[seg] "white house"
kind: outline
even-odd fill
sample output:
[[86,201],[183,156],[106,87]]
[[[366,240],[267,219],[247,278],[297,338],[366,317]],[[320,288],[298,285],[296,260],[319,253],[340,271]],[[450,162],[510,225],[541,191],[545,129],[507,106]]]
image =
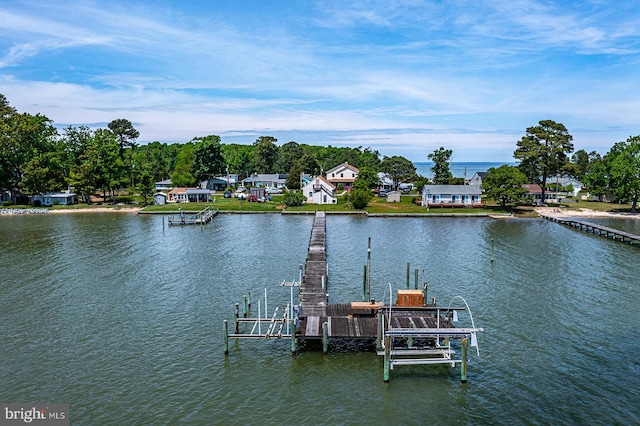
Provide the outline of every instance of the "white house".
[[68,205],[77,204],[77,197],[75,193],[65,192],[64,193],[58,192],[51,192],[49,193],[42,194],[31,196],[29,197],[32,205],[37,206]]
[[325,178],[322,176],[318,176],[314,178],[302,188],[303,193],[307,198],[307,203],[312,204],[337,204],[337,199],[335,193],[335,186]]
[[285,188],[288,175],[286,174],[262,174],[254,173],[241,181],[243,186],[252,187],[279,188]]
[[327,171],[326,176],[326,180],[337,188],[340,184],[346,190],[350,190],[353,186],[353,184],[358,175],[359,171],[356,167],[349,164],[345,162]]
[[165,180],[159,181],[155,183],[155,189],[158,191],[170,191],[174,186],[170,178]]
[[488,172],[476,172],[471,178],[469,181],[469,185],[473,185],[481,187],[483,178],[487,175]]
[[481,205],[481,188],[476,185],[424,185],[422,193],[422,206],[431,207],[471,207]]

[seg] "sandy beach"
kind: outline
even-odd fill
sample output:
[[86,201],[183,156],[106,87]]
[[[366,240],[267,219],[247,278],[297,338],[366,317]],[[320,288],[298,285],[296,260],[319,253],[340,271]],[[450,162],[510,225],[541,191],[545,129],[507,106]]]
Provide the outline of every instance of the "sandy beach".
[[578,217],[587,218],[592,217],[611,218],[640,219],[640,214],[610,212],[593,210],[580,208],[581,209],[574,209],[546,207],[536,207],[534,210],[539,214],[548,216],[567,217]]
[[96,207],[92,208],[62,209],[44,209],[40,208],[22,209],[10,209],[6,208],[0,209],[0,215],[26,215],[49,214],[64,214],[87,213],[137,213],[143,208],[137,207]]

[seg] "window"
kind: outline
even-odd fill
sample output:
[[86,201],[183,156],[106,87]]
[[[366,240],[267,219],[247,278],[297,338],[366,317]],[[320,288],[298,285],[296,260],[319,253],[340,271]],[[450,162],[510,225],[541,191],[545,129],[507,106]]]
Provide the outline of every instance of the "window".
[[340,175],[340,177],[344,177],[342,172]]

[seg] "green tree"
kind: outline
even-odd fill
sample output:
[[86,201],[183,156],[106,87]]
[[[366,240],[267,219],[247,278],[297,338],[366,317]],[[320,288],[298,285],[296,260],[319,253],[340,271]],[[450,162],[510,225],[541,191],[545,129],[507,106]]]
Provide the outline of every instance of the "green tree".
[[194,148],[194,144],[190,142],[183,145],[176,159],[176,165],[172,174],[171,175],[171,179],[174,185],[178,187],[188,187],[196,185],[196,180],[193,174],[193,165],[195,161]]
[[503,208],[508,204],[516,204],[521,203],[525,200],[528,191],[522,186],[528,182],[526,176],[516,167],[507,165],[503,165],[497,168],[490,168],[482,181],[482,188],[484,189],[486,196],[500,203]]
[[142,195],[144,206],[148,205],[148,200],[153,197],[154,192],[155,188],[155,181],[151,173],[147,170],[143,170],[140,174],[140,178],[138,180],[137,189],[141,197]]
[[609,173],[607,165],[602,157],[596,152],[594,151],[589,154],[589,165],[583,181],[584,184],[589,193],[601,199],[607,194],[609,186]]
[[221,147],[220,137],[216,135],[208,135],[210,136],[194,138],[191,142],[195,144],[193,152],[194,156],[193,173],[196,180],[199,181],[212,177],[216,175],[220,175],[224,172],[226,167]]
[[300,160],[304,154],[304,148],[300,145],[294,141],[291,141],[286,143],[280,147],[279,156],[275,168],[277,173],[287,173],[291,169],[293,165],[300,161]]
[[353,184],[354,188],[358,188],[370,190],[378,187],[379,182],[379,178],[377,173],[368,167],[363,167],[365,168],[360,169],[358,174]]
[[568,161],[567,155],[573,151],[572,137],[563,124],[550,120],[541,120],[539,125],[527,128],[526,133],[517,144],[517,148],[514,153],[514,158],[520,162],[519,167],[531,182],[541,183],[543,203],[545,198],[547,178],[560,172],[565,166]]
[[130,121],[126,119],[115,119],[108,124],[108,129],[112,132],[119,146],[119,154],[122,159],[126,147],[135,148],[136,144],[135,140],[139,137],[139,132],[135,129]]
[[278,142],[276,138],[269,136],[261,136],[255,141],[253,145],[255,149],[254,154],[254,168],[256,173],[274,173],[275,166],[279,155],[279,147],[274,143]]
[[230,172],[237,174],[242,178],[245,178],[251,174],[254,169],[254,163],[253,163],[255,147],[253,146],[237,144],[230,144],[228,145],[223,145],[222,148],[223,156],[226,163],[229,167]]
[[359,169],[368,168],[376,173],[380,170],[380,166],[381,162],[380,157],[380,153],[376,150],[372,150],[371,147],[367,147],[367,148],[363,150],[359,156],[357,163],[354,163]]
[[585,150],[581,149],[573,153],[569,166],[567,169],[568,174],[578,180],[582,182],[587,174],[589,168],[590,156]]
[[380,170],[392,179],[394,189],[398,188],[399,183],[411,181],[416,177],[416,168],[411,161],[401,156],[386,157],[385,155],[380,166]]
[[449,183],[453,176],[449,167],[450,161],[453,151],[445,149],[444,147],[441,147],[428,155],[428,159],[432,161],[434,164],[431,168],[432,173],[434,174],[433,181],[434,184],[449,184]]
[[291,167],[288,173],[287,178],[285,182],[286,187],[291,190],[296,190],[301,189],[301,176],[303,173],[303,169],[300,163],[294,163]]
[[373,194],[369,189],[363,188],[356,188],[351,191],[349,195],[350,201],[354,208],[360,210],[365,209],[369,201],[373,198]]
[[303,193],[299,191],[295,192],[294,191],[290,191],[285,195],[284,202],[285,206],[288,207],[301,206],[306,200],[306,198]]
[[614,145],[605,157],[609,165],[609,185],[610,189],[619,201],[624,202],[624,201],[631,202],[631,212],[635,214],[640,190],[640,136],[634,136],[629,138],[624,142],[619,142]]

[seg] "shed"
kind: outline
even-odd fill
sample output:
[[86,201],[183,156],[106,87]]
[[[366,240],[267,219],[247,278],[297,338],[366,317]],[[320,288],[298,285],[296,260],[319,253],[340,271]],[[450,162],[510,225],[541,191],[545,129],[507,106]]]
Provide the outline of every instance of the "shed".
[[154,194],[154,205],[165,205],[167,202],[167,194],[166,194],[162,192],[159,192]]
[[401,194],[399,191],[392,191],[388,193],[386,199],[387,202],[400,202],[400,198]]

